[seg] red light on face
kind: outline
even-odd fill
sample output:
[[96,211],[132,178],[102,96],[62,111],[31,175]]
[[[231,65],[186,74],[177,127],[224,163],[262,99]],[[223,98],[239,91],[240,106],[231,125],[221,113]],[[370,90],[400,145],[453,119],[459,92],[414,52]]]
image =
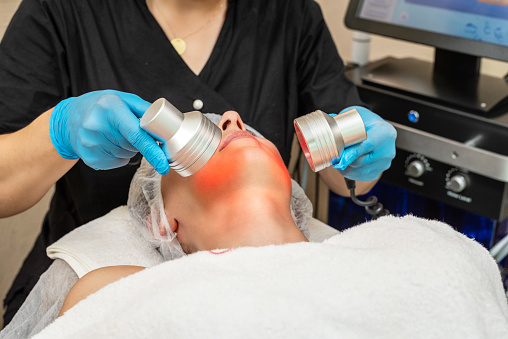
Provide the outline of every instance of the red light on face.
[[230,178],[234,177],[237,172],[239,171],[240,165],[233,157],[221,157],[219,161],[217,154],[199,171],[195,175],[194,182],[197,190],[203,192],[219,192],[226,187],[225,183]]
[[[210,160],[200,171],[193,175],[193,180],[195,189],[200,192],[206,192],[218,196],[224,193],[245,185],[253,182],[257,185],[266,181],[275,180],[283,184],[283,187],[291,187],[291,180],[286,167],[275,146],[269,141],[252,137],[242,137],[242,135],[237,135],[228,146],[217,152]],[[237,145],[235,147],[231,146],[233,144]]]
[[309,165],[314,172],[315,169],[314,162],[313,162],[309,149],[306,139],[297,122],[294,122],[294,123],[296,134],[302,149]]

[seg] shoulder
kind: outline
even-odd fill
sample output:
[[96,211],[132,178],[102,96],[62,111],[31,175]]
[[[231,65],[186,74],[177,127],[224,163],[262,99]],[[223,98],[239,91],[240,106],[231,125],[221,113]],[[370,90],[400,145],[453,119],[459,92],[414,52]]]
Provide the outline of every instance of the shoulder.
[[119,279],[130,275],[138,272],[146,268],[139,266],[123,265],[117,266],[111,266],[99,268],[89,272],[79,279],[76,285],[80,284],[85,286],[92,287],[96,284],[98,286],[102,284],[101,288],[102,287]]
[[134,5],[137,7],[142,0],[67,0],[23,0],[21,4],[22,6],[25,2],[29,6],[41,8],[48,12],[55,12],[65,14],[73,13],[78,14],[84,12],[88,12],[101,13],[106,10],[111,10],[112,7],[116,10],[123,10],[124,6],[128,8]]
[[27,4],[25,5],[39,6],[44,8],[63,7],[75,6],[78,4],[87,4],[95,2],[97,2],[97,0],[23,0],[20,5]]
[[78,280],[74,286],[72,287],[65,300],[61,310],[59,316],[63,315],[66,311],[74,306],[80,301],[106,286],[116,281],[145,269],[145,267],[135,266],[114,266],[99,268],[88,273]]
[[251,24],[252,22],[244,18],[248,18],[255,20],[255,24],[265,28],[265,30],[272,28],[278,30],[281,34],[304,31],[317,25],[321,25],[324,19],[319,4],[313,0],[258,0],[254,1],[236,0],[230,0],[233,5],[237,8],[236,13],[241,20],[239,22],[243,24]]
[[298,14],[305,15],[316,11],[320,12],[320,6],[316,1],[312,0],[264,0],[250,1],[232,0],[234,1],[238,1],[240,7],[246,7],[256,9],[260,11],[277,11],[278,14],[284,15],[289,13],[294,14]]
[[[37,2],[42,5],[57,6],[67,7],[68,6],[76,7],[91,6],[95,6],[106,5],[117,2],[120,6],[120,0],[29,0],[28,1]],[[24,2],[28,0],[23,0]]]
[[[146,14],[144,10],[144,0],[22,0],[20,7],[21,18],[29,22],[34,21],[39,23],[49,31],[55,34],[59,41],[78,44],[84,39],[75,37],[77,36],[88,35],[84,41],[96,41],[118,27],[130,26],[144,18]],[[92,39],[89,35],[95,35]]]
[[53,20],[63,20],[63,18],[71,13],[79,14],[83,10],[100,11],[101,7],[105,6],[110,2],[117,2],[117,0],[108,0],[104,1],[100,0],[23,0],[20,4],[18,11],[37,17],[37,13],[44,13],[44,15],[49,17]]

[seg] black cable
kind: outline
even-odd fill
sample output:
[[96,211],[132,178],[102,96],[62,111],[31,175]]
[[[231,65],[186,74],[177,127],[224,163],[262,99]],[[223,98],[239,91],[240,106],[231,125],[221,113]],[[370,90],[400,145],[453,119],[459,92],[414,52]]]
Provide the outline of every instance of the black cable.
[[370,215],[373,220],[381,216],[389,215],[391,213],[386,209],[384,209],[382,204],[378,202],[378,198],[374,196],[370,196],[366,201],[362,201],[357,198],[355,194],[356,182],[350,179],[344,178],[347,187],[350,192],[351,198],[354,203],[359,206],[365,207],[366,212]]

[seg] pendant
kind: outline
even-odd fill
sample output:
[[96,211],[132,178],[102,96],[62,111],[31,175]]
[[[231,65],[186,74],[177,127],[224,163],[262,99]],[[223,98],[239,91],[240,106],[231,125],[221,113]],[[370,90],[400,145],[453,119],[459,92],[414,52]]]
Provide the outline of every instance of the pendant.
[[176,38],[170,41],[173,46],[179,55],[182,55],[186,50],[186,44],[184,40],[180,38]]

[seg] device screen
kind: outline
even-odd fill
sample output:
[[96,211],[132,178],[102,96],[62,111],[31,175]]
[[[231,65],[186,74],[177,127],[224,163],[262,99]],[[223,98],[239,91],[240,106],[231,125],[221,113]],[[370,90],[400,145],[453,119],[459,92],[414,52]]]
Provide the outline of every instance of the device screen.
[[357,16],[363,19],[376,21],[458,37],[501,45],[508,46],[508,0],[363,0],[358,10]]

